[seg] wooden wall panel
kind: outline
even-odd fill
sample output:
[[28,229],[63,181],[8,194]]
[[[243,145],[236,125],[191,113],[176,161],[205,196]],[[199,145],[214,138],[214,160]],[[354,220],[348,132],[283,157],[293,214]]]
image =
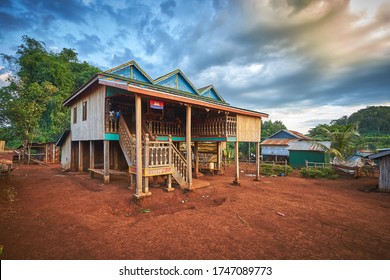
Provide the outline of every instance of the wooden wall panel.
[[[104,126],[105,94],[105,86],[98,85],[91,87],[89,94],[77,101],[71,108],[71,121],[72,141],[97,140],[104,140]],[[84,101],[87,101],[87,118],[84,122],[82,119],[82,105]],[[74,125],[73,120],[73,110],[77,105],[77,121]]]
[[241,115],[237,115],[237,140],[240,142],[260,142],[261,124],[261,118],[248,116]]

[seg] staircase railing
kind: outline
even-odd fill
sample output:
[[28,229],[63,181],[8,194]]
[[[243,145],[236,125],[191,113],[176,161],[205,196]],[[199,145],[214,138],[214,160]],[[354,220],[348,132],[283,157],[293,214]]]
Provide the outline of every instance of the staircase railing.
[[169,157],[170,149],[170,144],[171,143],[167,142],[150,141],[149,143],[148,141],[149,148],[148,167],[158,167],[169,166],[170,164],[170,155]]
[[118,129],[119,135],[119,143],[123,151],[128,165],[131,166],[136,164],[136,151],[135,147],[136,147],[134,138],[131,134],[123,117],[121,116],[119,120],[119,125]]
[[172,164],[174,167],[176,172],[182,177],[185,182],[188,182],[188,173],[187,168],[188,170],[187,162],[183,155],[181,153],[173,144],[174,143],[170,143],[171,148],[172,152]]

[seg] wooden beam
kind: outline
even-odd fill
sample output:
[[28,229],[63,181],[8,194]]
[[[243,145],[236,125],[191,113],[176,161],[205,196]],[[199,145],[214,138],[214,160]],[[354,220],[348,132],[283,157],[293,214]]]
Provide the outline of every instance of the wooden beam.
[[239,143],[237,140],[235,143],[235,180],[232,182],[235,184],[239,184],[237,185],[241,184],[239,182],[239,171],[240,173],[239,166]]
[[188,180],[187,185],[190,190],[192,189],[192,160],[191,141],[191,107],[192,106],[188,105],[186,107],[186,140],[187,152],[187,156]]
[[109,169],[110,165],[109,150],[110,143],[108,140],[104,140],[104,169],[103,173],[104,179],[104,184],[108,184],[110,181]]
[[221,142],[217,142],[217,169],[220,170],[221,170],[222,155]]
[[260,142],[256,142],[256,180],[258,181],[260,177]]
[[135,103],[136,125],[136,177],[135,196],[138,198],[142,196],[142,142],[142,116],[141,97],[138,93],[135,96]]
[[199,170],[199,152],[198,154],[199,146],[199,142],[196,141],[194,144],[194,151],[195,161],[194,165],[195,163],[194,170],[195,178],[197,178]]
[[95,155],[94,153],[95,149],[95,145],[94,141],[90,141],[90,160],[89,167],[90,169],[94,169],[95,167]]
[[83,172],[84,171],[83,168],[83,142],[81,141],[79,141],[79,147],[78,162],[78,166],[79,172]]

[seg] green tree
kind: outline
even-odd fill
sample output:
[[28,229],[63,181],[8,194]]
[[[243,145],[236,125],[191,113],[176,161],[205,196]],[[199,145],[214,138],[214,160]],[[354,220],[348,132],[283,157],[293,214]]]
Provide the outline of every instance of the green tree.
[[330,140],[327,132],[325,131],[330,131],[331,133],[334,129],[335,128],[331,125],[325,124],[318,124],[318,125],[308,131],[308,136],[313,139],[320,141],[326,140]]
[[287,129],[283,122],[279,120],[272,122],[272,120],[269,120],[262,122],[261,132],[261,136],[262,140],[263,140],[276,133],[281,130],[285,130]]
[[[85,62],[79,62],[77,57],[78,55],[75,50],[65,48],[59,53],[48,52],[44,43],[36,40],[27,36],[23,36],[21,45],[19,46],[15,56],[5,54],[1,54],[3,60],[7,63],[9,68],[13,70],[14,75],[9,80],[10,84],[0,89],[0,103],[1,107],[0,111],[1,115],[0,122],[0,138],[7,140],[12,135],[19,137],[19,139],[24,141],[29,138],[25,134],[34,135],[34,141],[55,141],[63,131],[69,127],[69,109],[62,106],[63,101],[78,88],[96,73],[101,71],[97,68],[92,66]],[[21,112],[18,118],[15,113],[24,106],[29,109],[29,114],[34,113],[34,117],[26,121],[29,125],[25,124],[25,132],[19,133],[22,118],[30,118],[25,113]],[[33,110],[33,104],[39,106],[39,109]],[[33,95],[37,95],[35,99]]]
[[40,118],[45,110],[45,106],[49,100],[51,95],[55,93],[57,90],[50,82],[43,82],[41,85],[35,82],[28,85],[21,83],[10,85],[15,89],[11,99],[7,105],[7,116],[14,129],[16,136],[26,145],[34,140],[34,136],[36,136]]
[[323,127],[321,128],[327,136],[331,143],[331,148],[329,152],[334,154],[343,158],[355,154],[359,144],[360,136],[357,130],[357,124],[351,124],[349,125],[333,125],[330,129]]

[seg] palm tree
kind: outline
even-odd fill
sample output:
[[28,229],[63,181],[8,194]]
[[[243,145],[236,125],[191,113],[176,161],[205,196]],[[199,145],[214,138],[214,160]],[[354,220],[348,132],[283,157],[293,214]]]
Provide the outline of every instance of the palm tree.
[[333,129],[321,128],[327,136],[331,142],[331,148],[327,151],[330,153],[340,157],[343,159],[347,156],[353,154],[356,142],[360,139],[360,135],[357,130],[357,124],[350,124],[348,125],[335,125],[331,127]]

